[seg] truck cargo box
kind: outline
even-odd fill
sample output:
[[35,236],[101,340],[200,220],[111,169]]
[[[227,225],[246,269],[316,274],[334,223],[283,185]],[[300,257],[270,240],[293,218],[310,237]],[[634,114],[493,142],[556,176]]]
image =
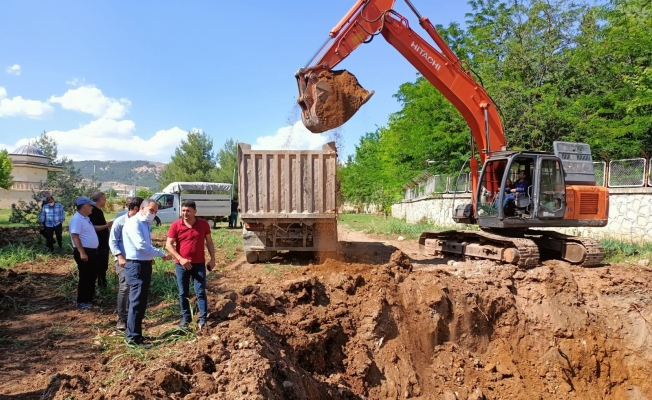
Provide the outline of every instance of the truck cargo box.
[[251,262],[268,260],[278,250],[329,252],[337,251],[337,203],[339,188],[336,175],[337,160],[336,145],[332,142],[323,146],[322,150],[252,150],[250,144],[238,143],[239,191],[240,218],[243,223],[243,243],[247,259]]

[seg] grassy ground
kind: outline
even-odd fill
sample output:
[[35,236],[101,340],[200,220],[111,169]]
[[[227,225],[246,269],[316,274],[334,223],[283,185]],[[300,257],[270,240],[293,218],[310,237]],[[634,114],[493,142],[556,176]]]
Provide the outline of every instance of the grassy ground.
[[[66,303],[74,303],[76,297],[78,280],[78,272],[72,256],[69,234],[64,230],[64,248],[61,252],[49,253],[45,247],[44,240],[38,233],[28,234],[26,229],[22,229],[15,232],[25,237],[0,248],[0,270],[12,268],[19,272],[30,270],[31,266],[41,267],[51,266],[59,272],[56,279],[46,285],[53,296],[64,298]],[[115,322],[112,317],[109,322],[103,322],[93,327],[97,332],[97,336],[93,338],[94,346],[99,348],[112,358],[108,362],[113,363],[124,357],[133,357],[143,360],[154,359],[166,352],[168,345],[176,342],[192,340],[195,336],[194,328],[181,330],[174,328],[156,334],[153,350],[148,352],[125,343],[124,336],[116,333],[113,329]],[[145,323],[154,327],[165,323],[175,326],[179,319],[178,291],[173,262],[156,259],[153,269],[148,308],[145,318]],[[225,222],[211,232],[216,251],[216,268],[207,277],[208,284],[222,275],[227,265],[234,261],[242,252],[241,231],[228,229]],[[107,275],[108,287],[104,290],[98,290],[95,303],[101,308],[112,309],[115,304],[118,287],[117,276],[113,271],[112,257]],[[160,248],[164,246],[169,224],[165,224],[152,229],[155,245]],[[51,327],[46,336],[52,340],[69,335],[70,327],[59,324]],[[17,312],[30,305],[19,302],[9,303],[11,299],[3,297],[0,301],[0,307],[9,308]],[[0,346],[16,344],[0,335]],[[191,283],[191,292],[195,291]],[[26,314],[34,310],[25,310]]]
[[0,227],[18,227],[25,226],[27,225],[9,223],[9,219],[11,214],[11,210],[6,209],[2,209],[1,211],[0,209]]
[[478,229],[475,226],[461,225],[455,227],[431,224],[432,223],[422,222],[415,224],[407,223],[400,219],[375,215],[361,214],[341,214],[338,221],[351,229],[371,234],[390,236],[403,236],[407,239],[418,239],[421,234],[425,231],[440,231],[454,229]]
[[[409,224],[402,220],[391,217],[386,217],[374,215],[360,214],[341,214],[338,221],[351,229],[367,233],[388,236],[403,236],[407,239],[416,240],[423,231],[437,231],[453,229],[469,229],[469,226],[440,226],[423,222],[416,224]],[[637,243],[611,238],[600,239],[602,245],[606,252],[605,262],[610,263],[628,262],[635,263],[643,259],[652,260],[652,243]]]

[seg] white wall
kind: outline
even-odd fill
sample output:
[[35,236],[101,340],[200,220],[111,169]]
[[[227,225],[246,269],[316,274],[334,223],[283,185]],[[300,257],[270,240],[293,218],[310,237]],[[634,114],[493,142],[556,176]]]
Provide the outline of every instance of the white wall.
[[[612,237],[625,240],[638,241],[652,241],[652,188],[610,188],[609,224],[602,228],[583,227],[579,228],[560,228],[559,231],[569,234],[596,237]],[[459,227],[452,219],[452,210],[459,204],[465,204],[471,202],[471,194],[465,194],[457,195],[446,194],[442,195],[434,195],[428,198],[412,200],[408,200],[392,205],[392,216],[410,223],[416,223],[424,219],[436,225]]]

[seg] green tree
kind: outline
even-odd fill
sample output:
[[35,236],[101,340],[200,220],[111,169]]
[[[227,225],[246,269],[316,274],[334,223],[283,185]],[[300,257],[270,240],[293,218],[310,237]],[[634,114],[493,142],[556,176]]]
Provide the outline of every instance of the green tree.
[[9,189],[13,184],[11,172],[12,172],[12,163],[11,159],[8,154],[7,150],[2,149],[4,150],[0,150],[0,188]]
[[151,197],[154,193],[153,191],[147,188],[138,188],[140,189],[136,190],[135,196],[144,199],[152,198]]
[[576,127],[572,138],[587,141],[596,149],[603,151],[613,158],[627,158],[639,153],[640,148],[652,152],[652,4],[646,0],[613,0],[607,5],[595,8],[582,23],[582,39],[572,58],[573,71],[576,78],[576,89],[579,93],[572,109]]
[[231,138],[224,143],[223,148],[218,151],[216,158],[216,162],[217,166],[211,178],[211,182],[228,183],[233,183],[234,185],[233,190],[234,198],[238,198],[238,173],[237,150],[237,143]]
[[373,132],[368,133],[360,139],[360,143],[356,147],[356,151],[354,156],[350,157],[346,165],[338,169],[338,178],[340,181],[340,191],[344,200],[357,204],[366,203],[370,202],[376,187],[385,180],[385,172],[381,158],[380,147],[381,128]]
[[[40,136],[30,142],[29,145],[33,146],[39,149],[46,156],[50,159],[50,163],[55,166],[62,166],[63,161],[65,157],[62,159],[58,159],[58,144],[55,139],[48,136],[45,130]],[[58,171],[48,171],[48,178],[49,178],[56,174]]]
[[[591,6],[571,0],[528,0],[522,1],[470,0],[472,12],[467,14],[465,29],[456,23],[437,28],[455,53],[465,61],[463,65],[490,94],[500,113],[509,149],[550,151],[554,140],[580,141],[590,143],[595,153],[604,151],[613,158],[627,158],[638,155],[640,148],[652,153],[652,3],[648,0],[610,0],[607,4]],[[470,156],[469,130],[458,111],[422,76],[401,86],[395,96],[402,108],[388,118],[387,124],[362,139],[348,163],[338,171],[344,199],[355,202],[371,202],[393,197],[402,185],[425,169],[425,160],[435,160],[430,172],[455,176]]]
[[190,131],[188,135],[175,150],[175,154],[172,156],[171,161],[163,170],[159,179],[159,186],[162,188],[173,182],[180,181],[209,181],[216,168],[213,150],[213,141],[207,134],[201,131]]
[[108,199],[114,199],[118,197],[118,193],[115,189],[111,188],[108,189],[104,191],[105,194]]
[[[70,212],[74,212],[76,198],[83,195],[88,196],[99,189],[99,183],[92,185],[84,184],[80,170],[74,167],[73,161],[64,156],[58,159],[58,143],[45,132],[29,144],[39,149],[51,160],[51,164],[62,169],[54,171],[49,171],[46,182],[41,182],[41,190],[46,190],[52,193],[58,201]],[[37,196],[37,202],[41,196]]]

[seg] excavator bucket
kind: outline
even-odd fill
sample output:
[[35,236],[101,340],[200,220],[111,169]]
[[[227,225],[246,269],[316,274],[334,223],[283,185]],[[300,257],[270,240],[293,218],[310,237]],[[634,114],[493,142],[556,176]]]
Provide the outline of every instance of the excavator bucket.
[[302,110],[302,120],[307,129],[314,133],[321,133],[339,127],[347,121],[370,99],[374,92],[365,90],[358,82],[354,75],[345,70],[338,71],[323,71],[318,74],[313,72],[306,75],[297,73],[300,95],[298,102]]

